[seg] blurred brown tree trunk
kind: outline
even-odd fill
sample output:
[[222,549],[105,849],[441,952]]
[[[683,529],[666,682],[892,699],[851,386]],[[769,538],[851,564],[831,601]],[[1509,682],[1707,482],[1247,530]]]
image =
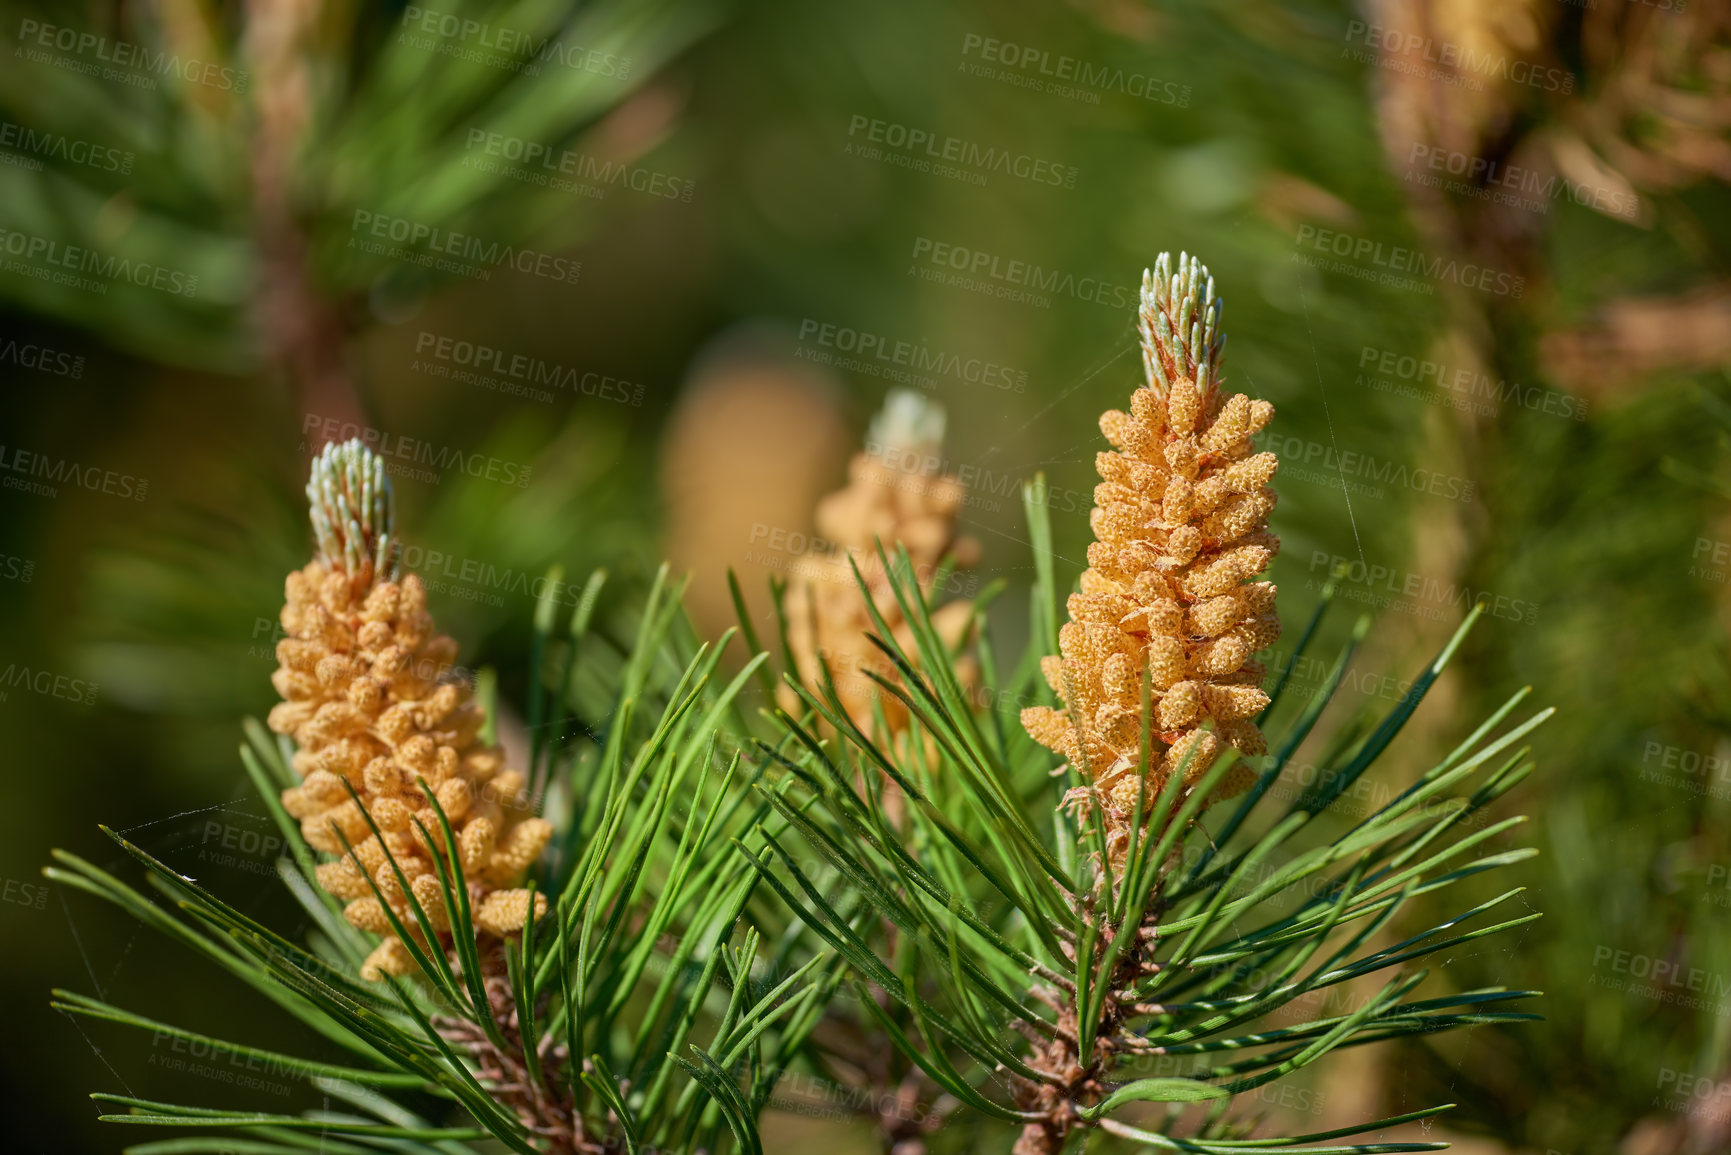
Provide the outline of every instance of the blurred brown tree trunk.
[[[284,375],[306,413],[364,425],[362,412],[350,375],[346,352],[347,331],[340,306],[318,285],[312,266],[311,245],[296,205],[296,165],[312,114],[312,93],[306,54],[323,7],[322,0],[250,0],[245,44],[255,81],[252,110],[255,117],[250,164],[260,274],[256,302],[256,320],[269,364]],[[308,445],[309,455],[320,446]]]

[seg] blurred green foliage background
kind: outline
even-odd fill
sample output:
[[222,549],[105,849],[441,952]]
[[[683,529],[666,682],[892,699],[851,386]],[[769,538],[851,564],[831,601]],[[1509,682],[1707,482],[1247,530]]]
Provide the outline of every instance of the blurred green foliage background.
[[[700,621],[732,564],[756,587],[789,557],[767,543],[810,531],[809,502],[834,484],[887,387],[911,383],[949,409],[948,466],[973,486],[966,528],[984,544],[983,574],[1028,581],[1019,483],[1042,470],[1051,481],[1060,573],[1081,571],[1100,411],[1123,404],[1137,380],[1133,300],[1141,269],[1163,250],[1200,253],[1225,295],[1229,382],[1276,405],[1282,615],[1300,623],[1337,560],[1349,563],[1344,598],[1381,619],[1337,710],[1384,707],[1475,600],[1491,613],[1416,724],[1435,748],[1522,683],[1559,709],[1519,805],[1544,853],[1522,879],[1545,919],[1516,943],[1455,961],[1454,982],[1543,988],[1546,1024],[1363,1055],[1327,1091],[1340,1120],[1455,1100],[1449,1132],[1492,1150],[1659,1153],[1724,1150],[1730,1113],[1731,910],[1728,441],[1731,47],[1724,4],[1553,3],[881,3],[667,0],[639,3],[10,3],[0,5],[0,405],[0,744],[13,764],[0,823],[9,1150],[118,1150],[83,1093],[98,1086],[148,1097],[196,1077],[167,1071],[148,1042],[93,1036],[47,1009],[47,987],[72,982],[192,1026],[246,1018],[260,1044],[291,1028],[86,900],[46,889],[37,873],[52,845],[113,862],[96,822],[124,830],[242,904],[274,886],[237,831],[268,830],[233,757],[240,717],[266,711],[282,577],[309,549],[300,490],[312,451],[347,424],[399,449],[398,521],[468,662],[521,689],[532,600],[509,576],[606,566],[629,583],[668,555],[693,571]],[[498,351],[491,369],[461,363],[470,345]]]

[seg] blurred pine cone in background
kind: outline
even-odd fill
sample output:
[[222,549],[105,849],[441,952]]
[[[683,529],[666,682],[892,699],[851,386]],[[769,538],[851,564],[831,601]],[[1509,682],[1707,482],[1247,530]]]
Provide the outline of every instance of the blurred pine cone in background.
[[832,481],[848,440],[840,410],[841,388],[822,372],[773,353],[749,334],[737,333],[716,343],[701,357],[669,423],[660,457],[661,484],[666,503],[666,555],[675,569],[693,575],[685,603],[701,636],[716,637],[737,620],[726,583],[727,570],[733,569],[761,635],[773,638],[767,585],[771,576],[783,576],[798,556],[787,545],[810,541],[813,505]]
[[[913,632],[901,611],[878,547],[893,561],[897,546],[905,547],[920,589],[934,603],[950,590],[935,589],[945,558],[962,571],[978,563],[979,543],[958,533],[958,516],[966,497],[965,485],[943,470],[942,447],[945,418],[942,408],[917,392],[895,389],[871,426],[866,447],[849,462],[848,484],[819,502],[816,517],[822,547],[800,560],[790,579],[785,605],[789,642],[802,682],[821,694],[826,666],[840,700],[853,722],[868,734],[875,732],[874,701],[881,710],[892,741],[907,725],[906,707],[882,692],[870,674],[894,680],[896,667],[867,637],[877,629],[859,586],[862,579],[877,611],[907,654],[918,652]],[[933,609],[933,625],[944,645],[954,651],[965,643],[973,610],[971,600],[957,599]],[[971,657],[963,657],[957,669],[965,688],[977,684],[979,670]],[[798,713],[798,699],[790,687],[780,688],[783,708]]]

